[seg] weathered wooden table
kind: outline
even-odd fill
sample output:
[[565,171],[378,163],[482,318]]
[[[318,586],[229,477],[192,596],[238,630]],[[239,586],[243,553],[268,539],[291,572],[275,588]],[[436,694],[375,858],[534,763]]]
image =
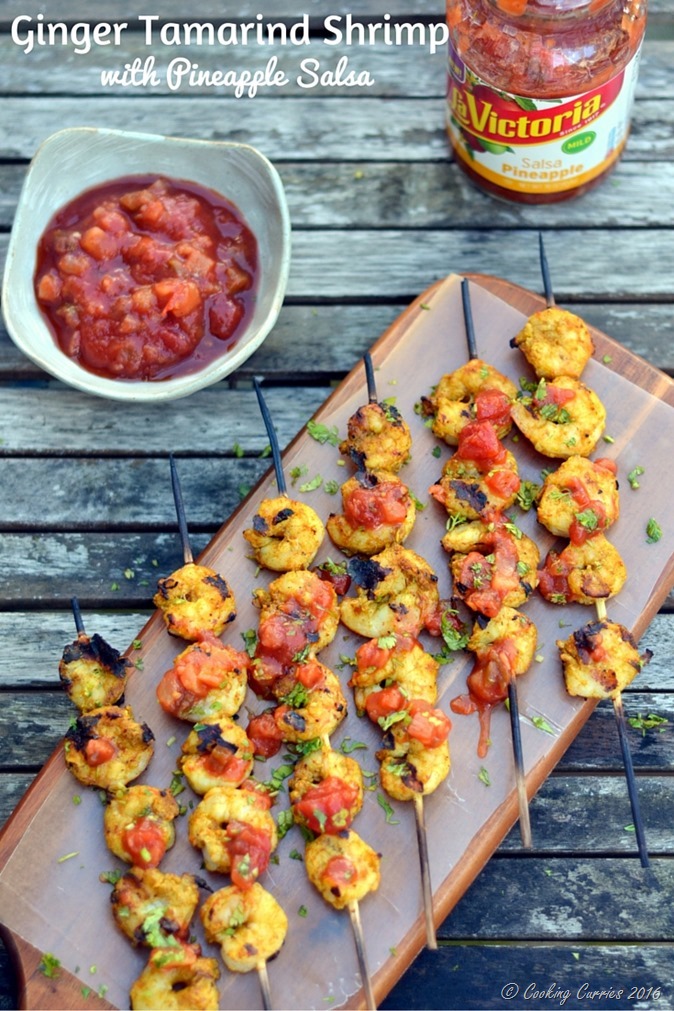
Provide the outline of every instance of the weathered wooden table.
[[[69,598],[76,592],[92,627],[117,644],[128,644],[149,615],[155,576],[176,566],[176,526],[166,480],[169,451],[179,457],[195,550],[202,548],[269,464],[259,456],[266,443],[250,388],[252,376],[263,374],[282,445],[288,442],[401,309],[434,281],[453,271],[493,274],[538,291],[537,232],[543,230],[559,300],[665,372],[674,371],[671,312],[674,265],[674,2],[657,0],[651,7],[631,140],[621,165],[599,189],[580,200],[543,208],[498,203],[470,187],[451,161],[443,128],[444,56],[416,47],[324,48],[317,33],[300,56],[318,56],[327,70],[346,54],[352,67],[375,78],[371,88],[266,89],[251,100],[206,87],[102,86],[100,73],[148,57],[134,4],[75,1],[41,4],[46,20],[131,22],[119,48],[93,47],[89,54],[73,55],[72,47],[42,46],[24,54],[9,33],[14,17],[32,14],[17,0],[5,0],[0,13],[0,211],[3,232],[8,233],[26,167],[39,142],[60,126],[94,125],[252,143],[274,161],[285,184],[294,229],[291,278],[280,320],[261,350],[231,379],[169,407],[147,409],[91,399],[61,385],[31,365],[0,330],[0,566],[1,650],[0,819],[4,822],[65,732],[72,712],[58,685],[56,667],[63,645],[73,637]],[[387,1008],[674,1007],[673,820],[674,622],[670,598],[643,638],[655,657],[627,694],[628,713],[642,721],[629,732],[652,862],[649,871],[639,865],[611,707],[602,703],[531,804],[534,850],[523,853],[517,829],[508,836],[440,930],[440,951],[421,953],[386,1000]],[[232,12],[208,2],[200,6],[198,20],[308,17],[316,34],[325,15],[345,12],[348,6],[315,0],[241,1]],[[439,22],[442,6],[414,0],[391,0],[376,11],[404,21]],[[6,951],[0,953],[0,1008],[17,1006],[17,980]],[[269,53],[240,48],[226,52],[227,67],[263,66]],[[223,54],[204,47],[185,50],[203,69],[222,66]],[[184,5],[169,1],[155,5],[163,20],[184,20]],[[278,50],[279,64],[294,81],[299,54],[288,48]],[[160,67],[173,55],[160,46],[152,50]]]

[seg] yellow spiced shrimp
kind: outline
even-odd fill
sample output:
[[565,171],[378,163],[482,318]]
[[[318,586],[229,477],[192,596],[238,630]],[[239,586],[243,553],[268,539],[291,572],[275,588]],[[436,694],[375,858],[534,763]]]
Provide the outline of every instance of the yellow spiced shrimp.
[[554,379],[559,376],[579,378],[594,350],[594,344],[585,322],[575,314],[555,306],[551,306],[530,316],[523,328],[510,342],[510,347],[519,348],[539,378]]
[[538,521],[555,536],[572,537],[579,524],[579,515],[594,524],[595,529],[606,530],[619,518],[620,508],[616,463],[612,460],[602,458],[591,460],[581,456],[570,456],[554,471],[546,476],[537,506]]
[[71,701],[83,712],[115,704],[124,696],[129,671],[133,665],[99,635],[88,636],[81,631],[73,643],[65,647],[58,669],[61,682]]
[[182,756],[179,762],[180,769],[194,792],[202,795],[215,786],[228,786],[236,788],[251,775],[254,763],[254,758],[250,740],[242,727],[226,715],[197,723],[182,747]]
[[526,672],[530,666],[536,651],[537,635],[536,627],[527,616],[511,607],[505,607],[485,625],[479,622],[476,623],[467,645],[468,650],[475,653],[478,659],[484,659],[493,651],[495,646],[508,643],[508,648],[502,651],[507,655],[507,666],[511,676],[518,676]]
[[169,634],[191,641],[197,641],[206,631],[219,636],[227,625],[236,619],[236,603],[233,593],[225,580],[213,570],[193,562],[189,562],[168,576],[158,580],[158,590],[152,601],[162,614]]
[[423,629],[439,635],[440,627],[440,607],[437,577],[429,564],[415,552],[395,543],[371,559],[353,560],[349,566],[349,572],[357,586],[357,596],[343,599],[340,610],[342,623],[352,631],[365,637],[376,639],[396,633],[415,636]]
[[156,689],[157,698],[164,711],[178,718],[193,722],[197,722],[222,715],[231,716],[238,712],[245,698],[247,686],[247,672],[251,661],[247,654],[223,643],[214,636],[207,633],[200,640],[191,644],[174,659],[173,666],[163,676]]
[[448,775],[451,767],[449,745],[447,739],[433,747],[425,746],[422,742],[406,737],[404,731],[398,731],[394,727],[386,743],[392,745],[377,752],[377,758],[380,762],[380,781],[383,788],[392,799],[400,801],[409,801],[420,795],[427,795],[435,791]]
[[539,575],[539,590],[547,601],[557,604],[577,603],[593,605],[599,600],[605,600],[616,595],[623,587],[627,577],[626,568],[618,550],[598,531],[578,544],[570,543],[559,553],[551,550],[546,557],[544,566]]
[[325,527],[315,511],[309,506],[301,502],[292,500],[284,494],[273,498],[263,500],[252,520],[252,527],[244,530],[243,535],[253,549],[253,556],[260,565],[272,571],[285,572],[306,569],[310,566],[325,536]]
[[487,523],[476,521],[463,525],[470,528],[462,531],[461,526],[449,532],[442,541],[444,547],[461,542],[463,550],[453,552],[450,565],[455,593],[473,610],[490,617],[495,617],[502,606],[517,607],[526,601],[538,583],[539,550],[533,541],[501,515]]
[[338,677],[327,667],[314,658],[296,666],[290,674],[281,678],[273,690],[281,704],[273,710],[273,717],[282,740],[297,743],[331,735],[347,715],[347,703]]
[[648,651],[641,657],[632,634],[622,625],[606,620],[590,622],[569,636],[566,640],[558,640],[557,645],[563,665],[566,688],[570,695],[598,699],[614,698],[631,683],[650,657]]
[[336,909],[343,909],[351,903],[361,901],[368,893],[378,889],[380,881],[380,856],[351,829],[339,835],[322,834],[308,843],[305,849],[305,865],[308,878],[325,900]]
[[443,376],[430,396],[421,398],[422,412],[433,417],[432,432],[449,445],[458,445],[460,433],[469,422],[476,420],[489,420],[494,423],[499,438],[504,438],[511,430],[510,405],[517,395],[517,389],[514,383],[492,366],[479,359],[472,359],[452,373]]
[[116,881],[111,896],[113,916],[117,925],[134,946],[146,946],[152,948],[168,947],[188,938],[191,922],[199,902],[199,888],[193,875],[185,873],[181,875],[166,873],[154,868],[133,867]]
[[349,828],[353,820],[362,808],[363,796],[363,778],[359,764],[348,756],[328,748],[322,748],[301,758],[297,763],[288,784],[292,812],[295,823],[316,834],[324,832],[335,834]]
[[207,870],[231,875],[233,883],[240,887],[248,887],[266,870],[270,856],[278,842],[276,824],[269,810],[269,797],[257,792],[226,787],[215,787],[207,792],[190,816],[187,836],[191,844],[202,852],[204,865]]
[[65,760],[68,770],[83,784],[112,792],[119,790],[138,777],[147,768],[154,751],[154,736],[148,725],[135,722],[131,709],[113,706],[109,706],[80,715],[65,735]]
[[230,971],[243,973],[257,969],[261,964],[273,958],[280,951],[286,936],[288,923],[286,914],[275,898],[258,883],[254,883],[250,888],[245,889],[229,886],[214,892],[206,901],[200,911],[206,938],[210,943],[219,944],[223,961]]
[[219,997],[217,987],[220,971],[216,959],[202,956],[199,944],[182,943],[176,946],[162,947],[152,950],[147,966],[132,986],[130,992],[130,1011],[219,1011]]
[[394,474],[382,471],[360,471],[341,486],[343,514],[330,514],[326,524],[327,532],[333,543],[346,555],[374,555],[392,543],[403,543],[413,528],[416,517],[416,505],[406,485]]
[[515,458],[500,442],[494,425],[489,420],[469,422],[460,432],[457,452],[444,465],[441,477],[429,490],[430,495],[443,506],[450,516],[472,520],[483,518],[490,512],[503,511],[514,503],[521,484]]
[[359,470],[376,471],[380,470],[391,473],[397,473],[409,458],[412,444],[412,439],[409,427],[396,407],[391,404],[371,402],[359,408],[349,419],[347,426],[347,437],[339,446],[340,453],[350,459]]
[[406,637],[388,636],[377,640],[370,640],[359,647],[355,655],[356,666],[350,684],[354,689],[354,699],[359,713],[365,710],[368,697],[383,684],[395,685],[405,693],[408,698],[422,699],[433,705],[437,698],[438,661],[429,653],[424,650],[418,641]]
[[549,457],[565,459],[575,455],[588,456],[594,449],[605,428],[606,411],[597,394],[578,380],[567,376],[561,376],[550,382],[541,379],[536,387],[512,405],[511,410],[513,421],[538,452]]
[[158,866],[167,851],[175,843],[175,831],[173,823],[179,812],[179,806],[175,798],[169,791],[145,785],[135,785],[119,791],[109,799],[104,812],[104,832],[106,845],[118,858],[139,868],[153,868]]
[[284,574],[271,582],[266,590],[260,588],[253,592],[253,602],[260,610],[258,641],[261,650],[276,653],[282,663],[287,663],[308,647],[312,652],[318,652],[332,642],[339,624],[339,607],[337,595],[331,584],[312,571],[292,571]]

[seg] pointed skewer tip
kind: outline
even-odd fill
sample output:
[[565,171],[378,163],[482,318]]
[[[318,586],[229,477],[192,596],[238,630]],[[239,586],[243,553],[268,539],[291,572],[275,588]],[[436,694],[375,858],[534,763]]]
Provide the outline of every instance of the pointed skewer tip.
[[367,1011],[376,1011],[376,1004],[366,959],[363,931],[358,902],[354,900],[347,905],[350,917],[356,950],[357,957],[366,1004]]
[[416,827],[422,886],[422,890],[426,936],[426,944],[429,950],[437,950],[437,941],[433,913],[433,901],[427,836],[425,824],[423,794],[415,794],[414,801]]

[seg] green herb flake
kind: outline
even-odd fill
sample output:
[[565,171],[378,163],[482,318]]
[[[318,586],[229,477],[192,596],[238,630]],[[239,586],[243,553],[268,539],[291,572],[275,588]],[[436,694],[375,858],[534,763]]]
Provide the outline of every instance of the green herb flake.
[[296,482],[300,478],[304,476],[308,473],[308,465],[297,465],[289,470],[289,474],[291,479],[291,484],[294,486]]
[[82,802],[82,800],[81,795],[77,794],[72,796],[72,802],[75,806],[79,806]]
[[394,817],[393,809],[387,799],[382,793],[377,793],[377,800],[379,805],[383,810],[385,814],[385,820],[387,824],[394,825],[399,824],[399,820]]
[[47,978],[55,978],[58,974],[61,964],[60,960],[52,954],[47,952],[43,955],[39,965],[40,972]]
[[646,526],[647,542],[649,544],[658,542],[662,536],[662,530],[659,524],[654,518],[650,518]]
[[241,633],[242,638],[244,642],[245,650],[249,657],[253,658],[257,647],[257,633],[255,629],[251,628]]
[[615,444],[615,438],[609,435],[604,435],[603,437],[603,441],[608,444]]
[[322,485],[323,481],[323,477],[321,475],[317,475],[307,482],[303,483],[298,489],[302,492],[310,492],[318,489]]
[[132,646],[134,650],[138,650],[142,648],[142,641],[139,639],[134,639],[132,645]]
[[340,488],[339,483],[335,480],[325,480],[323,486],[324,490],[327,494],[334,495],[338,493]]
[[57,858],[57,863],[61,864],[79,855],[79,851],[74,851]]
[[487,787],[491,786],[491,782],[489,774],[487,769],[482,766],[479,771],[478,775],[478,779]]
[[666,718],[650,713],[646,716],[628,717],[627,721],[629,725],[635,729],[641,730],[642,736],[646,735],[647,730],[658,728],[660,733],[664,730],[664,726],[668,724],[668,720]]
[[613,360],[611,355],[609,354],[605,354],[602,358],[602,362],[605,364],[610,364]]
[[307,431],[310,436],[321,444],[328,443],[336,447],[340,443],[341,438],[335,425],[331,428],[311,420],[307,424]]
[[628,833],[635,833],[636,829],[634,824],[627,824],[629,825],[625,825],[623,830]]
[[117,591],[121,588],[117,582],[113,582],[110,587],[111,591]]
[[298,909],[298,915],[303,918],[306,918],[308,914],[308,910],[306,906],[305,905],[301,905]]
[[538,484],[529,480],[525,480],[521,484],[516,496],[516,500],[518,504],[523,511],[529,511],[536,502],[540,494],[541,486]]
[[553,728],[543,716],[535,716],[531,718],[532,724],[538,729],[555,737],[555,732]]
[[294,860],[301,861],[304,859],[302,853],[296,849],[292,849],[289,854],[289,858]]
[[638,465],[628,473],[627,478],[631,488],[634,490],[638,489],[640,485],[638,478],[645,473],[645,469],[641,466]]
[[339,746],[339,749],[343,754],[348,755],[357,750],[367,750],[368,746],[364,742],[358,741],[354,741],[349,737],[345,737]]
[[437,459],[441,457],[441,449],[439,446],[435,446],[431,451],[432,456]]
[[283,838],[294,824],[292,812],[289,808],[280,811],[277,817],[277,822],[278,836],[279,840]]
[[233,453],[236,458],[242,458],[244,455],[244,451],[241,445],[237,441],[232,448]]

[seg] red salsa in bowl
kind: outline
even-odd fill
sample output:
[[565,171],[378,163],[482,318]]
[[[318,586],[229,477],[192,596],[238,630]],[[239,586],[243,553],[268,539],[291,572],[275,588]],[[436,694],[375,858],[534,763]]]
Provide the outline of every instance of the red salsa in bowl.
[[53,217],[39,240],[34,285],[38,303],[62,352],[88,370],[103,377],[136,381],[160,380],[199,370],[234,346],[253,309],[258,271],[257,241],[236,207],[214,191],[195,183],[148,176],[129,176],[96,186],[75,198]]

